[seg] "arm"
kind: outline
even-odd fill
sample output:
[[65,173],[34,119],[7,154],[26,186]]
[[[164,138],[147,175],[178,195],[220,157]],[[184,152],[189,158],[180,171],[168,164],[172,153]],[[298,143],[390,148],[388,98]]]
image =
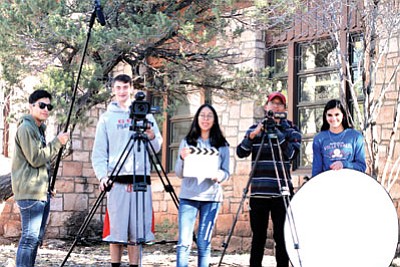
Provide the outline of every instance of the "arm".
[[317,175],[323,171],[323,158],[320,150],[320,146],[318,142],[317,137],[314,137],[312,148],[313,148],[313,152],[312,171],[312,177],[316,176]]
[[[302,138],[301,134],[296,126],[292,125],[291,126],[287,120],[282,120],[281,123],[281,132],[278,128],[277,133],[278,139],[281,145],[284,156],[286,158],[289,160],[292,160],[296,158],[300,151]],[[283,137],[285,138],[281,138],[281,135],[285,136]]]
[[353,169],[361,172],[365,172],[366,168],[365,154],[364,141],[363,137],[361,134],[357,134],[355,138],[354,152],[354,156],[352,161],[344,161],[343,163],[343,167],[346,168]]
[[184,161],[182,157],[181,156],[181,152],[182,148],[187,147],[187,144],[185,140],[182,140],[179,147],[178,152],[178,154],[175,166],[175,171],[176,175],[180,178],[183,178],[183,167]]
[[218,183],[220,183],[228,179],[230,175],[229,166],[230,161],[230,157],[229,146],[224,146],[219,148],[220,167],[217,173],[217,175],[216,179]]
[[96,177],[100,180],[103,178],[107,177],[108,173],[109,154],[108,143],[108,137],[105,123],[103,118],[100,119],[96,128],[96,132],[95,137],[92,154],[92,164]]
[[163,140],[158,126],[156,121],[155,120],[153,115],[152,114],[148,114],[150,115],[147,115],[148,120],[153,123],[153,125],[150,130],[145,131],[147,132],[148,131],[152,132],[150,137],[149,135],[149,139],[151,144],[154,149],[154,150],[157,154],[161,149],[162,144]]
[[258,125],[254,125],[248,129],[243,140],[242,141],[237,147],[236,149],[236,153],[239,158],[243,158],[247,157],[251,154],[252,150],[252,146],[254,141],[254,138],[259,134],[260,128],[260,124]]
[[29,125],[22,124],[18,129],[16,135],[17,145],[19,145],[26,159],[32,167],[40,167],[44,165],[52,159],[58,152],[62,145],[59,139],[56,137],[49,143],[43,148],[40,140],[37,135],[35,130]]

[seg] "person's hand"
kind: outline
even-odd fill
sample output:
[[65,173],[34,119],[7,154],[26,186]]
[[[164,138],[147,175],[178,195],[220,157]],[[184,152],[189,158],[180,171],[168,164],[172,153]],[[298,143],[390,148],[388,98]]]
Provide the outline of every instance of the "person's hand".
[[50,191],[51,198],[54,198],[56,195],[57,191],[55,188]]
[[104,177],[100,179],[100,182],[99,187],[101,191],[107,190],[109,186],[108,181],[109,183],[109,181],[108,177]]
[[343,163],[340,161],[336,161],[330,165],[330,169],[333,170],[338,170],[343,169]]
[[181,159],[184,160],[190,153],[191,155],[191,151],[189,147],[185,147],[181,149],[180,154]]
[[70,134],[69,132],[66,132],[58,134],[57,138],[58,138],[62,145],[64,145],[68,142]]
[[155,139],[155,134],[153,129],[151,128],[150,128],[145,131],[145,132],[149,140],[151,140]]
[[278,123],[281,127],[282,130],[285,130],[291,128],[291,127],[287,119],[280,119],[280,122]]
[[255,129],[249,134],[249,139],[253,139],[261,132],[263,128],[263,124],[261,123],[259,123]]

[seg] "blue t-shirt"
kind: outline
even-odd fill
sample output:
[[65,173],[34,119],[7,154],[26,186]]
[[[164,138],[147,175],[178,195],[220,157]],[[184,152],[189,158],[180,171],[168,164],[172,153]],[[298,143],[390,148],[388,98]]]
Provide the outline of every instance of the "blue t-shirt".
[[348,128],[337,134],[333,133],[328,130],[322,131],[315,136],[313,142],[313,153],[312,176],[313,177],[325,171],[330,170],[330,165],[336,161],[342,161],[344,168],[353,169],[361,172],[365,172],[366,168],[365,156],[364,141],[362,134],[355,130],[350,128]]

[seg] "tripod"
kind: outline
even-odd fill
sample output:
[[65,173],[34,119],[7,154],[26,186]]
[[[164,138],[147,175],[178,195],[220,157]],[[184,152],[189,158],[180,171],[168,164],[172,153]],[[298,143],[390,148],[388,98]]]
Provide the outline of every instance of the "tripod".
[[[295,249],[297,249],[297,253],[299,253],[298,248],[299,248],[297,232],[295,224],[293,218],[293,214],[290,205],[290,197],[289,182],[286,171],[287,171],[283,161],[283,156],[279,141],[275,130],[270,128],[266,126],[267,130],[262,132],[260,147],[259,147],[250,173],[249,178],[243,191],[242,198],[241,200],[230,230],[225,242],[221,245],[224,247],[218,266],[221,266],[222,262],[238,219],[239,214],[242,210],[243,204],[247,196],[252,180],[253,179],[260,156],[265,143],[265,139],[268,138],[268,143],[271,150],[272,159],[276,178],[277,179],[278,189],[283,200],[286,213],[286,219],[290,226],[292,237],[294,241]],[[272,140],[275,140],[275,144],[278,150],[278,154],[280,159],[281,167],[283,175],[284,184],[282,184],[279,173]],[[300,255],[299,256],[300,267],[301,265]]]
[[[60,266],[64,266],[64,265],[78,242],[84,238],[82,236],[87,228],[96,211],[102,202],[106,194],[111,188],[122,169],[127,159],[134,147],[136,142],[139,144],[138,149],[140,149],[140,142],[143,142],[145,149],[143,153],[147,152],[156,171],[164,187],[166,192],[170,193],[172,199],[176,207],[178,208],[179,201],[171,184],[157,156],[154,148],[148,139],[147,135],[141,132],[137,131],[130,135],[130,137],[109,177],[107,182],[108,186],[107,190],[102,191],[81,226],[65,258]],[[141,183],[135,183],[136,175],[133,175],[133,188],[138,192],[142,192],[148,186]],[[145,241],[143,237],[136,240],[135,244],[140,245],[140,260],[141,262],[142,245]],[[160,241],[161,244],[170,243],[167,241]],[[159,167],[164,175],[163,177],[157,167]],[[143,228],[143,233],[145,233],[147,229]],[[154,155],[155,160],[149,155]],[[138,227],[135,232],[139,232]],[[139,211],[137,207],[135,211]],[[146,154],[144,158],[146,159]]]

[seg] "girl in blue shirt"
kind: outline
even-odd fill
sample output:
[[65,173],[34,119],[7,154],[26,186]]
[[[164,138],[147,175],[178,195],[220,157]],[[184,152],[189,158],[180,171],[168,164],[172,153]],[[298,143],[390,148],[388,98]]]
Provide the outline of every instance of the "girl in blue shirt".
[[320,132],[314,137],[313,144],[313,152],[312,177],[313,177],[327,170],[339,170],[344,168],[353,169],[361,172],[365,172],[366,168],[364,143],[364,139],[361,133],[353,129],[348,120],[346,112],[343,106],[339,100],[330,100],[326,105],[323,112],[323,124]]

